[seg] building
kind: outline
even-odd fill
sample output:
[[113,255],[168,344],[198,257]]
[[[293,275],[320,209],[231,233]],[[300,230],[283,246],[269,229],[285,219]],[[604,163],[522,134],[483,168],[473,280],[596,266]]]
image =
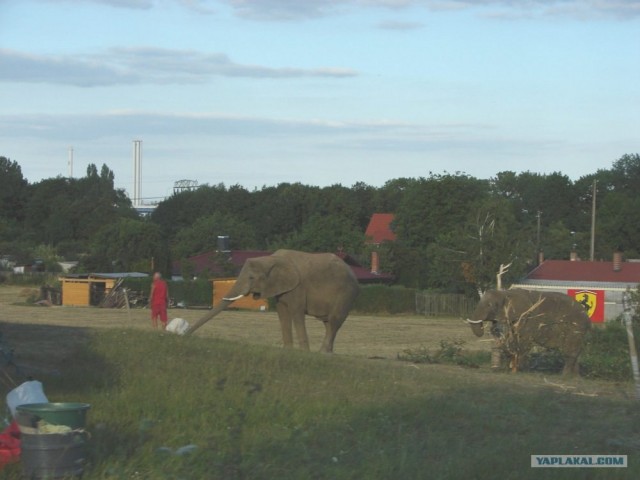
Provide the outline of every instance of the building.
[[66,275],[60,278],[62,294],[62,306],[98,306],[104,297],[109,294],[119,280],[123,278],[146,278],[149,274],[136,272],[128,272],[126,273],[103,273],[81,274]]
[[379,245],[385,242],[392,242],[396,240],[396,235],[392,229],[392,223],[395,219],[395,215],[390,213],[374,213],[372,216],[365,232],[365,243],[375,245]]
[[612,261],[546,260],[533,270],[522,280],[512,285],[512,288],[522,288],[534,290],[562,292],[573,296],[587,307],[593,322],[611,321],[623,313],[622,296],[627,289],[635,290],[640,282],[640,262],[634,261],[623,261],[621,252],[616,252]]
[[344,252],[339,251],[335,254],[342,259],[352,270],[360,284],[388,284],[392,283],[394,279],[393,275],[386,273],[380,273],[378,267],[377,252],[372,252],[372,262],[370,269],[362,266],[355,258]]

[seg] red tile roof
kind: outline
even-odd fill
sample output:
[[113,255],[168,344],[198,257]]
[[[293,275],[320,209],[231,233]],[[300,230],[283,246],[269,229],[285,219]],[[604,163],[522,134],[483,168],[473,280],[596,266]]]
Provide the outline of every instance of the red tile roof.
[[391,228],[391,224],[395,218],[395,214],[385,213],[374,213],[371,218],[365,233],[366,242],[372,244],[379,244],[385,241],[395,241],[397,237]]
[[547,260],[529,273],[526,278],[530,280],[550,280],[573,281],[606,282],[635,283],[640,283],[640,262],[622,262],[620,271],[613,271],[613,262],[607,261],[598,262],[584,261]]
[[352,270],[360,283],[391,283],[394,279],[393,275],[386,273],[372,273],[369,268],[361,266],[358,261],[348,254],[341,251],[339,251],[335,254],[342,259]]

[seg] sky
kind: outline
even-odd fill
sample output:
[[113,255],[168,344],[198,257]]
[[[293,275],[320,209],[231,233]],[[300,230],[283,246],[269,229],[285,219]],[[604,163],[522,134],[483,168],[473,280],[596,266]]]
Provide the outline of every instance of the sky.
[[211,184],[241,185],[250,189],[286,182],[320,185],[365,183],[379,187],[390,179],[460,172],[487,179],[502,171],[562,172],[574,179],[606,167],[626,153],[640,152],[640,0],[27,0],[0,0],[0,154],[18,162],[29,181],[69,174],[69,150],[73,149],[73,175],[83,176],[89,163],[106,164],[115,172],[116,186],[133,191],[133,140],[142,140],[142,197],[150,201],[171,194],[174,181],[185,179]]

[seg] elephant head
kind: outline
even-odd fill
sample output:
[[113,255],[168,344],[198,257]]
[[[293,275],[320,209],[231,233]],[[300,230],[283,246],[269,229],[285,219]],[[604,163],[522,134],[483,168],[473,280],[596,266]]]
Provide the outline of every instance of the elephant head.
[[256,299],[264,299],[284,294],[296,288],[300,283],[300,275],[292,262],[286,258],[274,256],[264,256],[247,260],[240,272],[234,285],[221,302],[212,309],[208,314],[201,318],[189,329],[188,334],[192,333],[230,305],[235,301],[250,294]]
[[466,320],[471,326],[473,333],[480,338],[484,333],[484,321],[497,322],[499,318],[504,318],[505,309],[508,298],[508,292],[501,290],[489,290],[483,295],[470,318]]

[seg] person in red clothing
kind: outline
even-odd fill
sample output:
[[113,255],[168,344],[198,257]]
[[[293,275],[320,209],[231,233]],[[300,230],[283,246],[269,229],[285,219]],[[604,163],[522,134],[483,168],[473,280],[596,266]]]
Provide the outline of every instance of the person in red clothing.
[[167,283],[162,278],[161,273],[156,272],[153,277],[153,281],[149,297],[150,301],[152,325],[154,329],[158,327],[158,317],[162,323],[164,329],[166,328],[167,322],[167,307],[169,302],[168,289]]

